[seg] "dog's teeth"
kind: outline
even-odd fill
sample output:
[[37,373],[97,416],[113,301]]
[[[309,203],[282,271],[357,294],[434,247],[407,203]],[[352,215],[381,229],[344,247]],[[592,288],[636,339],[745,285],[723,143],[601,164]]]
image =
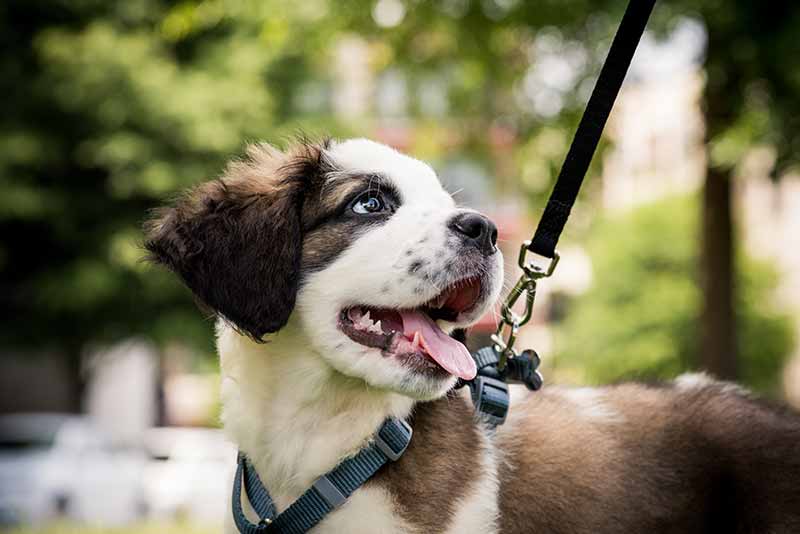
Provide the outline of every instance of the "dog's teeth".
[[368,314],[366,314],[359,319],[359,326],[365,329],[369,329],[372,327],[373,323],[371,319],[369,317],[369,312],[366,313]]
[[417,351],[420,345],[420,334],[417,330],[414,335],[412,342],[412,350]]
[[374,323],[374,331],[377,333],[382,333],[382,327],[381,322],[379,319],[378,321]]

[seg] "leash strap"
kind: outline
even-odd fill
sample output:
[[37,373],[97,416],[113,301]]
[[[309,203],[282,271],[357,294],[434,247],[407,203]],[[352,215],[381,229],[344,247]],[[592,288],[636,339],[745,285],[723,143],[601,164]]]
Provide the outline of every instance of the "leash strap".
[[[353,492],[361,486],[389,461],[396,461],[402,456],[411,440],[413,431],[405,421],[395,418],[388,418],[382,425],[376,434],[372,443],[352,457],[345,460],[327,474],[322,476],[302,495],[282,513],[278,514],[275,505],[252,465],[243,454],[239,453],[236,476],[233,487],[232,506],[234,521],[241,534],[285,533],[290,534],[303,534],[316,525],[329,513],[342,505]],[[254,524],[245,517],[242,507],[241,498],[243,485],[249,500],[259,519],[259,523]]]
[[556,246],[576,199],[608,118],[656,0],[630,0],[594,88],[541,219],[528,248],[533,253],[549,258],[554,258]]

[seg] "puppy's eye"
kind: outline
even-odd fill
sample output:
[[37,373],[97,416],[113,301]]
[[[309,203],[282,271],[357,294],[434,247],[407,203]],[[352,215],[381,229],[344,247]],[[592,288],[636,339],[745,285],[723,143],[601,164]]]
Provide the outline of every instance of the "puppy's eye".
[[386,205],[382,196],[376,192],[367,192],[358,197],[352,204],[352,211],[358,214],[372,214],[381,212],[386,210]]

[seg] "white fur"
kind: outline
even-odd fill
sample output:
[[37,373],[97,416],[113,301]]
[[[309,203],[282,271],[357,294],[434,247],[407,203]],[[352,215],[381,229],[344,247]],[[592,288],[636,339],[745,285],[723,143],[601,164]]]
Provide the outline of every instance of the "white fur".
[[569,388],[567,387],[552,387],[548,390],[552,393],[556,393],[569,402],[576,408],[579,415],[589,420],[606,423],[615,423],[624,421],[624,416],[608,403],[602,390],[588,387]]
[[712,385],[717,382],[707,374],[702,372],[695,372],[693,373],[685,373],[675,378],[674,383],[678,388],[684,390],[700,389]]
[[716,379],[704,372],[692,372],[682,374],[675,379],[674,383],[678,389],[685,391],[700,390],[716,386],[721,392],[745,396],[750,396],[750,392],[735,383],[721,381]]
[[[351,140],[336,145],[329,150],[328,156],[347,172],[376,173],[389,177],[402,196],[402,204],[389,221],[359,237],[354,244],[325,269],[309,278],[298,295],[296,309],[304,328],[315,333],[310,340],[333,367],[346,375],[363,377],[374,386],[398,389],[421,400],[439,397],[451,388],[456,378],[434,382],[410,372],[397,361],[379,357],[379,351],[359,345],[342,334],[337,327],[338,311],[348,306],[367,303],[377,307],[412,308],[433,298],[444,289],[408,272],[409,266],[413,261],[423,261],[426,270],[445,273],[458,259],[459,249],[448,245],[449,230],[447,223],[458,212],[453,199],[442,189],[434,172],[428,165],[399,153],[388,147],[366,140]],[[494,256],[494,268],[486,280],[493,284],[487,302],[496,300],[501,287],[502,257],[499,253]],[[468,317],[460,318],[462,323],[471,323],[478,319],[486,308],[482,307]],[[453,325],[439,324],[447,331]],[[414,253],[410,257],[405,254],[409,249]]]
[[[349,171],[379,173],[390,178],[402,197],[401,206],[387,222],[363,233],[326,268],[308,277],[297,296],[297,304],[287,326],[262,345],[243,337],[222,321],[218,325],[218,348],[221,360],[224,432],[249,456],[280,510],[285,509],[319,477],[365,445],[386,416],[407,417],[417,399],[433,399],[445,394],[456,378],[437,380],[420,376],[379,351],[356,343],[337,329],[338,313],[346,307],[360,303],[378,307],[416,307],[435,297],[442,289],[408,272],[408,262],[417,258],[438,272],[449,272],[459,253],[448,241],[447,221],[457,213],[454,201],[442,188],[430,166],[369,140],[353,140],[335,144],[326,155],[346,171],[331,179],[345,179]],[[390,495],[380,488],[363,488],[315,528],[314,532],[412,533],[407,521],[397,514]],[[497,509],[496,462],[487,441],[483,451],[485,478],[461,504],[450,532],[494,532]],[[499,295],[502,279],[502,256],[494,254],[492,267],[481,273],[490,290],[476,310],[456,322],[464,326],[478,319]],[[228,520],[228,532],[237,532]],[[443,323],[446,330],[457,325]],[[403,251],[413,250],[411,258]]]
[[498,462],[497,455],[502,454],[495,446],[488,431],[481,434],[481,463],[480,467],[481,479],[471,481],[471,492],[464,497],[459,503],[453,521],[446,530],[446,534],[458,534],[472,532],[490,534],[496,533],[499,514],[498,497],[499,493]]
[[390,494],[382,488],[372,486],[363,488],[356,492],[343,506],[340,513],[328,515],[314,531],[356,534],[419,534],[401,517],[396,514]]

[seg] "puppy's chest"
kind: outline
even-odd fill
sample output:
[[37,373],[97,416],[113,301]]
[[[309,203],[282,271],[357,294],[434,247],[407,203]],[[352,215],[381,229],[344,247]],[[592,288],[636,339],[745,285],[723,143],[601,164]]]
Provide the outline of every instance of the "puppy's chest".
[[417,405],[411,423],[414,429],[414,437],[402,458],[397,462],[388,464],[359,491],[359,498],[352,500],[354,523],[369,521],[363,518],[372,517],[375,522],[372,530],[367,527],[367,532],[452,533],[492,533],[497,531],[498,495],[497,461],[486,433],[474,423],[472,406],[455,394],[440,400]]
[[[415,435],[401,460],[386,465],[350,497],[342,507],[329,514],[312,532],[319,533],[384,533],[388,534],[473,533],[490,534],[497,531],[498,499],[497,462],[486,435],[473,421],[472,408],[456,396],[418,405],[411,421]],[[282,509],[293,500],[279,494],[273,494]]]
[[[330,514],[314,529],[314,533],[395,534],[426,534],[435,533],[458,534],[491,534],[497,531],[497,490],[494,472],[483,471],[470,485],[456,488],[435,479],[436,485],[422,491],[414,486],[425,481],[411,481],[403,487],[394,484],[388,485],[378,482],[366,485],[355,492],[341,508]],[[430,500],[431,491],[438,491],[439,495]]]
[[395,534],[422,534],[419,530],[414,528],[397,510],[391,494],[384,488],[374,486],[361,488],[355,492],[341,508],[327,516],[312,532],[317,533],[337,533],[370,534],[376,533]]
[[[457,534],[492,534],[497,532],[498,494],[494,462],[487,462],[484,457],[481,467],[470,484],[457,487],[444,483],[444,478],[435,473],[432,480],[425,480],[424,475],[403,485],[399,484],[399,479],[388,484],[380,478],[356,491],[344,506],[327,517],[313,532],[326,533],[342,533],[429,534],[434,533]],[[424,483],[427,487],[421,488]]]

